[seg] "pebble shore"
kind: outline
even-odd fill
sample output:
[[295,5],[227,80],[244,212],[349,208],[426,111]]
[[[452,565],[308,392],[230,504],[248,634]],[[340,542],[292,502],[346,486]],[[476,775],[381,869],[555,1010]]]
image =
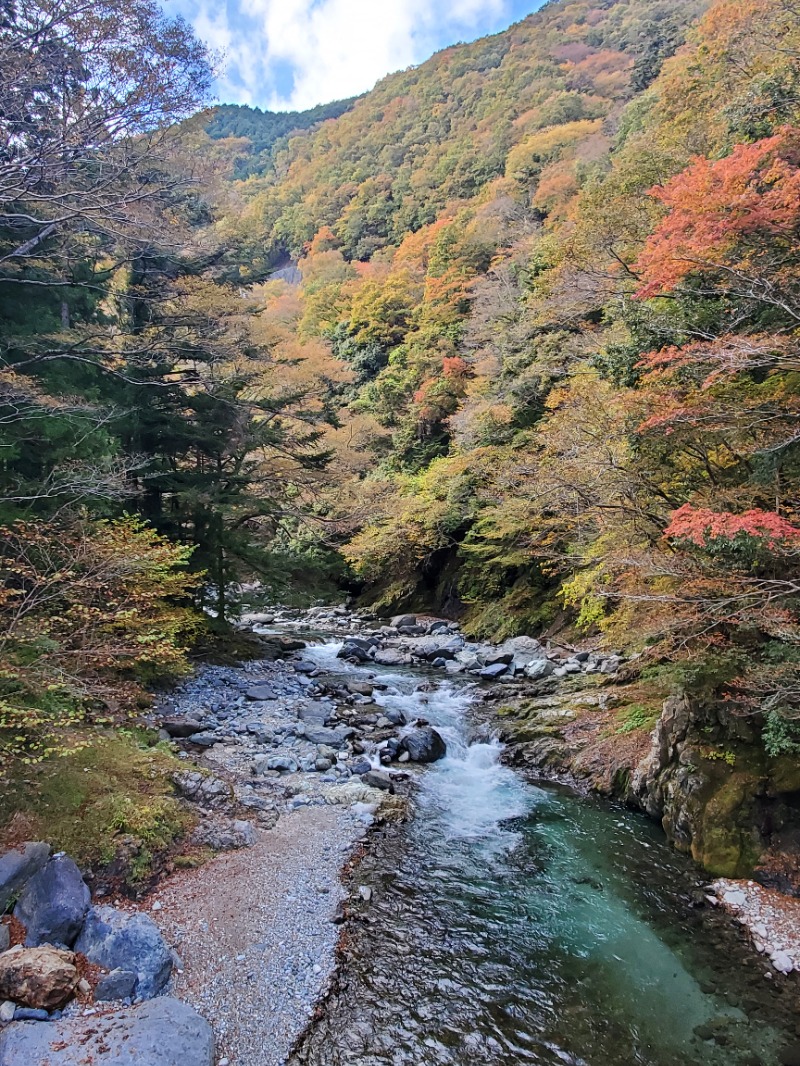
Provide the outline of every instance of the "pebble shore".
[[788,896],[749,880],[718,879],[713,884],[716,899],[725,910],[749,931],[756,949],[768,958],[773,969],[783,974],[800,971],[800,899]]
[[281,1066],[326,989],[334,969],[334,954],[339,928],[332,920],[344,893],[339,880],[339,870],[365,826],[341,807],[300,808],[282,818],[274,830],[262,832],[255,846],[220,855],[196,871],[186,871],[171,878],[149,901],[167,940],[175,946],[181,966],[174,979],[174,994],[192,1005],[213,1025],[220,1059],[232,1066]]

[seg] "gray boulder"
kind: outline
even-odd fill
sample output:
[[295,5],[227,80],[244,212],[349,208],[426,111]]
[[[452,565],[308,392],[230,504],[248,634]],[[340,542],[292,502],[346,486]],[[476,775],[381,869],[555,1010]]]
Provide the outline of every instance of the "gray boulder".
[[552,662],[546,659],[540,659],[530,662],[524,669],[525,676],[533,680],[537,680],[551,676],[554,672],[556,668]]
[[383,713],[386,719],[392,724],[398,726],[406,725],[407,720],[403,712],[398,708],[384,708]]
[[245,693],[246,699],[256,702],[260,702],[272,700],[276,698],[276,694],[271,686],[264,684],[259,684],[249,688]]
[[188,1005],[167,996],[156,1000],[102,1016],[76,1017],[45,1024],[34,1022],[13,1022],[0,1035],[0,1066],[43,1066],[84,1066],[89,1062],[110,1066],[214,1066],[214,1040],[210,1025]]
[[0,856],[0,913],[4,912],[28,881],[44,867],[50,855],[50,846],[42,842],[28,842],[18,848],[7,851]]
[[172,780],[179,793],[186,798],[194,802],[213,807],[222,807],[228,805],[232,798],[232,789],[229,783],[216,776],[191,770],[175,772],[172,776]]
[[499,665],[503,665],[508,666],[513,662],[514,658],[513,652],[507,651],[502,651],[498,650],[487,653],[483,656],[483,663],[488,667]]
[[407,614],[405,615],[399,615],[392,618],[391,623],[392,626],[397,629],[404,628],[414,628],[417,624],[417,619],[415,615]]
[[218,851],[236,850],[255,845],[258,840],[255,828],[249,820],[210,818],[203,821],[193,833],[192,840],[196,843],[207,846]]
[[133,997],[138,975],[134,971],[117,968],[100,978],[95,989],[94,997],[97,1002],[129,999]]
[[47,944],[70,948],[74,945],[90,906],[90,893],[74,861],[63,854],[54,857],[27,882],[14,909],[14,915],[26,928],[25,946],[32,947]]
[[379,770],[371,769],[362,775],[361,779],[365,785],[374,788],[394,794],[395,790],[391,777],[388,773]]
[[427,727],[413,730],[400,739],[399,752],[407,752],[411,761],[421,763],[428,763],[436,761],[445,757],[447,751],[445,742],[439,733],[433,728]]
[[203,724],[196,720],[185,717],[177,716],[163,719],[161,722],[161,727],[171,738],[185,739],[204,731],[205,727]]
[[394,648],[387,648],[376,651],[373,660],[375,664],[389,667],[410,665],[412,661],[411,655],[404,651]]
[[486,665],[480,672],[480,677],[489,680],[497,679],[507,673],[509,668],[507,664],[502,662]]
[[348,739],[354,735],[354,730],[350,728],[332,729],[320,726],[306,725],[304,736],[310,743],[318,745],[325,745],[336,750],[343,749]]
[[109,970],[120,969],[136,972],[137,978],[134,992],[137,997],[147,999],[157,995],[162,991],[170,977],[173,963],[172,955],[154,922],[146,914],[125,912],[110,906],[92,907],[88,915],[82,932],[75,945],[75,950],[86,955],[90,961]]

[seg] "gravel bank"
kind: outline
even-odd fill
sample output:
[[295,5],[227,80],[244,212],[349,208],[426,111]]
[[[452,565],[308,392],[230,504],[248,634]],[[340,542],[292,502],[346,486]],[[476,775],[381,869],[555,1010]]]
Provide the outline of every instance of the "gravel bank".
[[724,909],[749,931],[757,950],[768,957],[773,967],[781,973],[787,974],[800,969],[800,900],[764,887],[752,881],[719,879],[712,884],[716,895]]
[[261,833],[256,846],[220,855],[200,869],[175,875],[148,901],[168,941],[174,945],[181,960],[181,971],[175,975],[175,995],[194,1006],[213,1025],[220,1059],[232,1066],[281,1066],[331,978],[339,927],[330,921],[343,895],[338,874],[349,850],[364,833],[364,825],[341,807],[308,807],[286,814],[272,831]]

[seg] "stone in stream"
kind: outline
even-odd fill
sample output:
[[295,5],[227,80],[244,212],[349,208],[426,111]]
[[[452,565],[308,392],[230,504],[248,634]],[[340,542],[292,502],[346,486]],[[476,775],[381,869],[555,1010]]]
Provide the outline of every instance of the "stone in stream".
[[57,946],[71,948],[79,934],[90,905],[90,893],[75,863],[65,855],[56,855],[27,882],[14,909],[14,915],[26,928],[25,946],[33,947],[47,943]]
[[391,667],[398,666],[406,666],[411,664],[412,658],[410,654],[395,648],[387,648],[376,651],[373,662],[378,665]]
[[411,762],[428,763],[444,758],[447,750],[445,742],[439,733],[431,727],[414,729],[401,738],[399,751],[408,753]]
[[416,615],[407,614],[393,617],[391,621],[391,626],[396,629],[417,627],[417,619]]
[[42,842],[27,842],[20,847],[4,852],[0,857],[0,913],[4,912],[27,882],[44,867],[50,855],[50,846]]
[[23,1006],[50,1011],[59,1008],[71,998],[80,980],[73,952],[47,945],[28,949],[18,945],[0,956],[0,998],[13,1001]]
[[480,677],[485,679],[492,680],[500,677],[508,672],[508,665],[502,662],[498,662],[485,666],[480,672]]
[[373,768],[368,758],[360,758],[350,763],[350,768],[353,774],[360,775],[366,774]]
[[109,970],[120,968],[135,971],[137,978],[135,990],[136,996],[145,999],[158,995],[166,985],[172,971],[173,957],[155,924],[146,914],[126,912],[110,906],[98,906],[90,911],[83,930],[76,944],[76,951],[84,954],[92,962]]
[[392,724],[396,726],[402,726],[408,723],[405,715],[399,708],[383,708],[384,717]]
[[169,997],[161,997],[136,1007],[124,1009],[100,1016],[65,1018],[52,1023],[14,1022],[0,1034],[0,1066],[85,1066],[88,1062],[104,1066],[214,1066],[214,1040],[210,1025],[188,1005]]

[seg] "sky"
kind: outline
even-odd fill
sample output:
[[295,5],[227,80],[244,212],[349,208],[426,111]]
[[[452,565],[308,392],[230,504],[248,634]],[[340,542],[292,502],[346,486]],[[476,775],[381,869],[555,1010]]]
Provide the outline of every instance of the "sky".
[[169,0],[168,14],[182,14],[194,27],[198,35],[223,56],[221,72],[216,84],[217,102],[248,104],[271,110],[304,110],[317,104],[364,93],[386,74],[420,63],[441,48],[460,41],[469,41],[505,28],[543,5],[544,0]]

